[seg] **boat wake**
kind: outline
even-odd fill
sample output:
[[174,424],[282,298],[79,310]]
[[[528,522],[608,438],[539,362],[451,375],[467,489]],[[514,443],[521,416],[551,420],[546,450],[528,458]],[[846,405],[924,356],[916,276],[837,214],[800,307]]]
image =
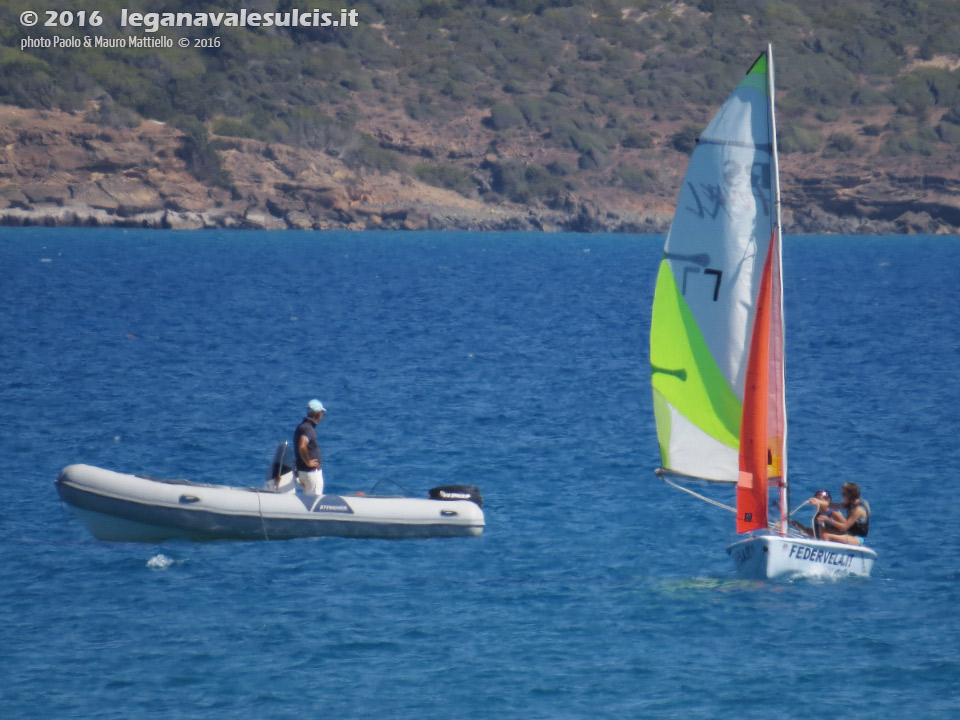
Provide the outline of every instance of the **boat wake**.
[[158,570],[167,570],[175,561],[171,558],[161,553],[152,557],[147,561],[146,566],[151,569]]

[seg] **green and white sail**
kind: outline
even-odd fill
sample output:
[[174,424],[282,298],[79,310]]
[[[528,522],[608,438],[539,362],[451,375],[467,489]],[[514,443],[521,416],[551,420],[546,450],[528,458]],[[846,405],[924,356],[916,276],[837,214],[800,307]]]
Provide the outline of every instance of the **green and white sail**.
[[760,56],[702,134],[690,160],[659,269],[652,314],[650,355],[656,423],[663,467],[671,472],[711,480],[737,482],[739,473],[740,428],[744,397],[744,386],[756,303],[762,272],[772,238],[779,235],[771,72],[769,51]]

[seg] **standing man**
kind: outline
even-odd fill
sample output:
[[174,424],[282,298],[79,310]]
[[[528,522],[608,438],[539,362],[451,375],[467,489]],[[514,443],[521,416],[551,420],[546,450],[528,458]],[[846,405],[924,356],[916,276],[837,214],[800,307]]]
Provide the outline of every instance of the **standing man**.
[[294,447],[296,454],[296,468],[298,481],[306,494],[323,495],[323,476],[321,466],[322,458],[318,445],[316,430],[317,424],[321,421],[326,410],[319,400],[314,399],[309,402],[307,415],[296,429],[294,435]]

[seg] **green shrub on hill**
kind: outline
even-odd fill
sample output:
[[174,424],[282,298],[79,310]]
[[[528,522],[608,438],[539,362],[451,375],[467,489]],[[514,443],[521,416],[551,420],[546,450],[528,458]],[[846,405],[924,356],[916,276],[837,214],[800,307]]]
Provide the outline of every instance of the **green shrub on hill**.
[[540,201],[550,202],[559,198],[565,188],[563,181],[552,174],[547,168],[534,164],[529,164],[513,161],[493,163],[491,167],[493,179],[492,188],[494,192],[514,202],[525,203]]
[[572,149],[582,153],[597,152],[605,154],[610,150],[603,132],[595,127],[588,121],[568,116],[551,122],[547,136],[556,147]]
[[934,152],[934,144],[928,140],[916,135],[902,135],[898,134],[891,137],[884,142],[881,148],[881,154],[893,157],[905,155],[912,155],[931,156]]
[[626,148],[637,149],[647,149],[654,146],[654,140],[650,133],[640,128],[634,128],[625,132],[621,140],[621,145]]
[[817,133],[801,125],[795,123],[778,126],[778,148],[781,153],[787,154],[796,152],[805,153],[815,153],[821,148],[821,140]]
[[693,152],[702,129],[701,127],[692,125],[687,125],[671,136],[670,141],[673,148],[682,153],[689,154]]
[[825,155],[846,155],[852,153],[857,147],[857,143],[853,137],[845,133],[831,133],[827,139],[826,146],[824,152]]
[[639,169],[627,168],[620,168],[613,172],[613,184],[622,186],[637,192],[644,192],[656,187],[660,182],[658,174],[655,170],[648,168]]
[[494,130],[501,131],[509,129],[523,124],[525,121],[523,113],[514,105],[506,103],[497,103],[490,108],[490,125]]
[[213,123],[212,134],[228,137],[250,138],[254,138],[258,135],[255,130],[244,122],[230,118],[220,118]]
[[183,143],[177,154],[185,163],[188,169],[197,179],[215,186],[229,189],[232,185],[232,179],[229,172],[225,168],[219,154],[210,143],[206,127],[195,118],[188,116],[181,115],[172,118],[171,124],[184,133]]
[[130,109],[119,106],[110,99],[106,99],[87,110],[84,116],[85,121],[106,127],[117,128],[130,128],[137,127],[142,119]]
[[937,125],[936,131],[938,138],[943,142],[960,148],[960,125],[949,122],[943,121]]
[[412,166],[411,170],[418,179],[427,184],[455,191],[464,196],[470,196],[477,190],[477,184],[469,173],[462,169],[444,165],[417,164]]

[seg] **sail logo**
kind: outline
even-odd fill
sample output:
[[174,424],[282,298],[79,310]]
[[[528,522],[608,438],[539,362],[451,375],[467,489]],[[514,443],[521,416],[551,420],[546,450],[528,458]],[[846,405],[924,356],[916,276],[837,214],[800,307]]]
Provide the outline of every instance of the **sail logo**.
[[[695,207],[688,205],[683,209],[699,218],[716,220],[721,212],[731,218],[744,210],[757,209],[766,217],[770,217],[771,205],[769,194],[772,178],[770,163],[757,161],[743,163],[727,160],[723,165],[720,182],[699,182],[699,188],[691,181],[686,181],[686,186],[692,194]],[[770,145],[757,146],[730,140],[725,141],[705,138],[701,137],[698,143],[745,148],[752,151],[771,152]]]
[[811,562],[840,567],[849,567],[852,563],[854,558],[852,554],[847,554],[835,551],[809,547],[800,545],[791,545],[789,550],[788,557]]

